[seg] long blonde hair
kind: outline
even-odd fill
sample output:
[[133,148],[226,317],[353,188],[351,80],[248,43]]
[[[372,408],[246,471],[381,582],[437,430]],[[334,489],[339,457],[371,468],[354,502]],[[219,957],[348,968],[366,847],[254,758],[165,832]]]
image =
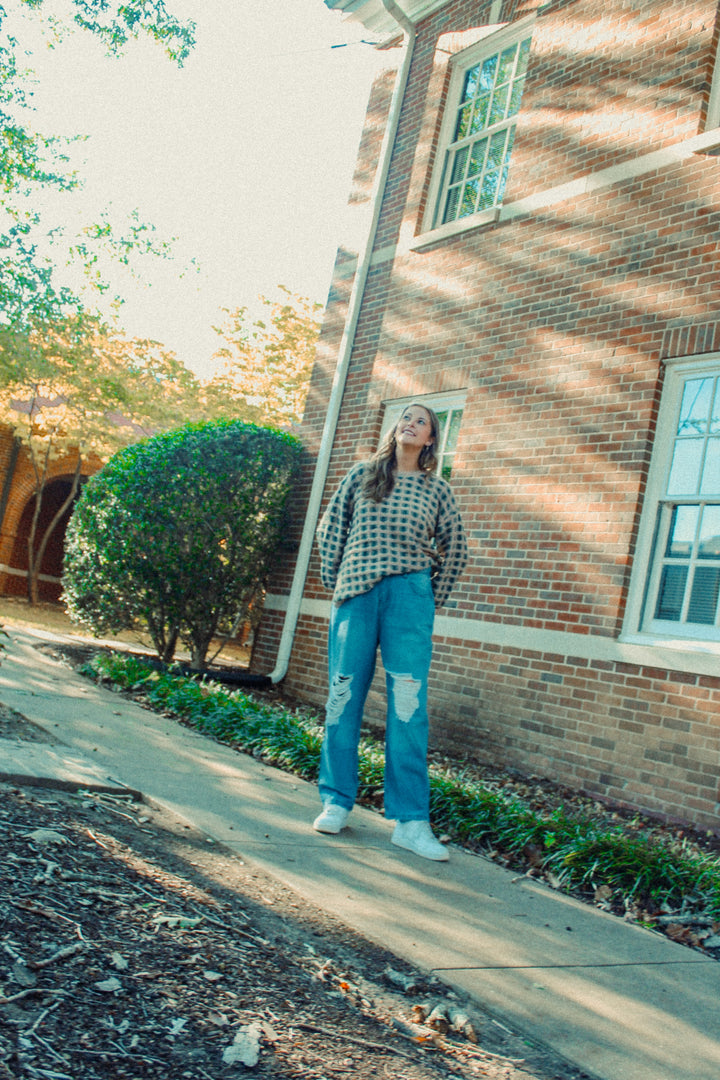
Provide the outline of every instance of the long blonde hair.
[[394,487],[397,464],[396,447],[396,432],[400,420],[407,410],[414,407],[423,409],[429,415],[433,439],[432,443],[423,447],[418,458],[418,468],[427,477],[435,472],[438,462],[435,452],[440,430],[440,423],[437,414],[425,404],[414,402],[404,407],[397,421],[389,431],[375,455],[370,459],[365,468],[362,485],[362,492],[365,497],[379,503],[389,496]]

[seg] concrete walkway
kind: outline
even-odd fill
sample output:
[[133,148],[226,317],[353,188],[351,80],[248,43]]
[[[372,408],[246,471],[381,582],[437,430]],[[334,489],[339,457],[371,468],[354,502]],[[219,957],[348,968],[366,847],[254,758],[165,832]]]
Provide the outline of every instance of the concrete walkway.
[[519,877],[482,858],[452,848],[450,863],[434,864],[390,846],[392,825],[368,810],[354,809],[350,827],[336,838],[317,835],[309,826],[319,807],[315,787],[218,744],[89,683],[33,648],[41,635],[13,628],[0,667],[0,699],[66,744],[0,744],[0,778],[60,779],[86,786],[124,786],[157,801],[372,940],[465,993],[501,1020],[551,1048],[599,1080],[720,1080],[720,963],[555,892],[531,879]]

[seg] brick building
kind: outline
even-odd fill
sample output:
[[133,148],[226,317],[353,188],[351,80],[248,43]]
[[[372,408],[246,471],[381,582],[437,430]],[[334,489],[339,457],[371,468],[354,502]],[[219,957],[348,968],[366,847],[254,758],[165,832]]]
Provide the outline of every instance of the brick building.
[[[325,645],[329,597],[320,584],[312,537],[318,513],[351,464],[368,456],[404,402],[427,400],[445,419],[443,458],[469,533],[471,563],[436,622],[431,689],[431,727],[434,744],[546,776],[627,806],[720,829],[720,248],[720,74],[717,69],[720,5],[714,0],[329,0],[376,36],[387,62],[372,92],[349,208],[348,235],[362,235],[339,250],[302,433],[317,464],[298,500],[308,509],[297,556],[273,582],[252,663],[305,699],[321,704],[326,692]],[[370,719],[382,711],[380,674],[367,706]]]

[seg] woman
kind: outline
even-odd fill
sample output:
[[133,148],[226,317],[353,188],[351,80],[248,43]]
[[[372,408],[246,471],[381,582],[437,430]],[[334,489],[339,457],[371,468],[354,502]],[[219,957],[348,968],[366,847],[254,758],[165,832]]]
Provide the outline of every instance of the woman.
[[405,408],[399,421],[372,460],[352,468],[329,503],[318,530],[322,583],[334,591],[329,637],[329,689],[319,782],[323,810],[313,823],[320,833],[340,833],[354,804],[358,786],[358,748],[364,704],[374,674],[378,644],[381,651],[387,685],[386,754],[384,793],[386,817],[398,821],[391,842],[426,858],[445,862],[448,850],[434,838],[429,821],[427,682],[431,658],[434,613],[446,600],[467,559],[467,547],[458,510],[449,485],[435,474],[439,423],[435,412],[417,403]]

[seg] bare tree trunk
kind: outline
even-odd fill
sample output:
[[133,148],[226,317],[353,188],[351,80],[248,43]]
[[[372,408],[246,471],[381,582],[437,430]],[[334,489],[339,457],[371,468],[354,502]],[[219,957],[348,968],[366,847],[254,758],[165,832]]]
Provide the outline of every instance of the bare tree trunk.
[[176,628],[174,628],[169,634],[163,649],[161,650],[160,657],[163,663],[170,664],[172,662],[177,644],[178,636],[178,632]]
[[[30,605],[35,604],[39,601],[39,575],[42,562],[48,544],[54,530],[62,517],[72,504],[79,487],[82,463],[82,458],[79,454],[69,494],[58,509],[44,532],[37,550],[34,555],[32,568],[28,559],[28,592]],[[41,492],[37,493],[36,500],[36,511],[33,516],[33,522],[28,544],[34,544],[35,535],[39,511]]]

